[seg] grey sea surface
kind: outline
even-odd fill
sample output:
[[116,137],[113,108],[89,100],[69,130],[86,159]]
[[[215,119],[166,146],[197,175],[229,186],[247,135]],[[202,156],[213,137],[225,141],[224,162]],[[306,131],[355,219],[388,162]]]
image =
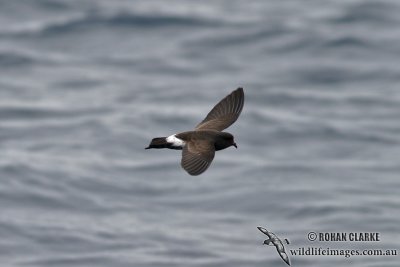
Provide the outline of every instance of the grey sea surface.
[[[261,226],[290,241],[285,250],[313,247],[349,250],[378,249],[400,249],[400,2],[392,0],[262,1],[162,1],[50,0],[22,1],[2,0],[0,4],[0,266],[106,266],[163,267],[286,266],[273,247],[261,245],[266,238],[256,227]],[[210,168],[199,177],[189,176],[180,166],[181,152],[172,150],[144,150],[152,138],[192,129],[221,98],[240,86],[244,86],[246,98],[242,114],[236,123],[227,130],[234,135],[239,149],[231,148],[218,152]],[[292,266],[399,266],[399,256],[296,256],[289,254]],[[307,238],[308,232],[379,232],[380,242],[310,242]]]

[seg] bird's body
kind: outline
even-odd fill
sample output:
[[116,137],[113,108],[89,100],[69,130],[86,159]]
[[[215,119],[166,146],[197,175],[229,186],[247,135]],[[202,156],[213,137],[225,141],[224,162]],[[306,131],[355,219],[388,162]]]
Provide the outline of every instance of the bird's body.
[[161,137],[153,138],[150,144],[146,149],[155,148],[166,148],[178,150],[183,150],[181,164],[184,169],[191,175],[198,175],[204,172],[210,165],[214,157],[216,151],[224,149],[231,146],[237,147],[233,135],[227,132],[222,132],[222,130],[228,127],[236,121],[242,110],[244,102],[244,94],[242,88],[238,88],[219,102],[209,113],[203,121],[195,127],[194,131],[187,131],[180,133],[171,135],[167,137]]

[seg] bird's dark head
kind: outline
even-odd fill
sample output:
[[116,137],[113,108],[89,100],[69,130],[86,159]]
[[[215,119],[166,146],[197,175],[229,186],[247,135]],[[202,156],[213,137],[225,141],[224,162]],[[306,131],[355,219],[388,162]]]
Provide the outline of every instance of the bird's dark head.
[[271,244],[271,240],[269,239],[265,240],[264,239],[263,245],[270,245]]
[[216,150],[219,150],[224,149],[228,147],[233,146],[236,148],[237,148],[237,144],[235,143],[233,135],[229,133],[225,132],[221,132],[219,135],[219,137],[215,145]]

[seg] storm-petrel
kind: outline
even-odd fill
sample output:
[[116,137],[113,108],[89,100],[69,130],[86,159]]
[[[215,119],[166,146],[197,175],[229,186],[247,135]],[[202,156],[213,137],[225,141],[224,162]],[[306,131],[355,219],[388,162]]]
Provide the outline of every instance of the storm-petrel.
[[243,88],[238,88],[219,102],[208,114],[205,119],[196,126],[194,130],[171,135],[167,137],[161,137],[153,138],[150,144],[146,149],[155,148],[165,148],[182,150],[181,166],[191,175],[198,175],[204,172],[210,165],[214,157],[216,151],[224,149],[233,146],[237,148],[233,135],[227,132],[221,131],[233,124],[239,116],[243,108],[244,100],[244,95]]

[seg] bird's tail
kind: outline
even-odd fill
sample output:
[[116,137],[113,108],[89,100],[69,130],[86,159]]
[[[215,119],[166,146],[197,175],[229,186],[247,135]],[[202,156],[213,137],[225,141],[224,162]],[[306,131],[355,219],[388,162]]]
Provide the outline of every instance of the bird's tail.
[[155,148],[158,149],[164,148],[175,149],[179,150],[183,148],[179,147],[173,146],[173,143],[168,143],[166,139],[168,138],[166,137],[156,137],[158,138],[153,138],[148,147],[144,148],[147,149]]
[[148,147],[144,148],[146,149],[155,148],[168,148],[168,147],[170,144],[166,141],[166,137],[156,137],[158,138],[153,138]]

